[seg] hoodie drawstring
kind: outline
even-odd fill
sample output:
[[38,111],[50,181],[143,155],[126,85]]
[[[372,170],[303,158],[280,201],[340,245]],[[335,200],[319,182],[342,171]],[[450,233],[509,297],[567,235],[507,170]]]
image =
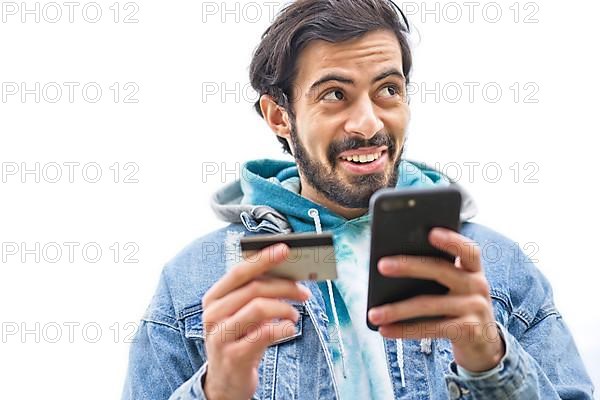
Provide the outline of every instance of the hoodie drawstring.
[[[327,285],[329,296],[329,300],[332,307],[332,311],[334,319],[335,328],[336,328],[340,351],[342,363],[343,376],[346,378],[345,351],[341,330],[335,302],[331,280],[327,280]],[[315,228],[317,234],[322,234],[322,228],[319,214],[318,209],[312,208],[308,210],[308,215],[314,220]]]
[[317,234],[321,234],[322,233],[322,229],[320,219],[320,217],[317,209],[313,208],[312,208],[308,210],[308,215],[314,220],[315,228]]
[[397,359],[399,364],[400,371],[401,385],[404,389],[405,385],[404,363],[403,344],[403,343],[402,339],[397,339],[396,342]]
[[334,321],[336,328],[338,338],[340,345],[340,350],[342,363],[343,375],[346,379],[345,354],[345,350],[343,340],[341,333],[341,328],[340,326],[334,297],[331,280],[327,280],[327,284],[328,288],[330,302],[332,306],[332,310],[334,317]]

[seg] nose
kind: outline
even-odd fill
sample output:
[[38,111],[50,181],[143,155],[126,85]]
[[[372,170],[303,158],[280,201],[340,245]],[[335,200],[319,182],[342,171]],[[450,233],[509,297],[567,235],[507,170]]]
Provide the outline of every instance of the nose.
[[345,125],[345,129],[348,134],[362,136],[366,140],[368,140],[384,128],[383,121],[378,117],[372,101],[369,96],[365,96],[362,98],[357,100],[350,110],[350,114]]

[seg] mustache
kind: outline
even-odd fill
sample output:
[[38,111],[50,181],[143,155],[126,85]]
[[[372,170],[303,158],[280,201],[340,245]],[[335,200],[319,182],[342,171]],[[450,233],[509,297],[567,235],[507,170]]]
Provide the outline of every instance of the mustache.
[[364,147],[376,147],[387,146],[390,154],[395,154],[396,142],[390,134],[386,133],[378,133],[374,136],[367,140],[354,137],[349,137],[337,142],[334,142],[330,144],[327,154],[328,159],[332,165],[336,163],[337,158],[339,154],[346,151],[358,149]]

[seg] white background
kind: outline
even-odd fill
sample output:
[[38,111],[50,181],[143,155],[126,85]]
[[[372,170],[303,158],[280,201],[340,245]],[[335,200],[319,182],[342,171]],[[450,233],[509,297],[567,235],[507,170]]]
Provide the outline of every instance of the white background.
[[[225,14],[222,2],[176,1],[121,4],[117,24],[111,2],[98,2],[103,13],[98,23],[87,22],[82,15],[83,1],[69,22],[68,8],[61,3],[62,20],[51,23],[57,12],[41,1],[39,24],[31,14],[21,23],[21,3],[17,12],[3,1],[0,28],[0,82],[5,83],[0,104],[0,163],[6,174],[16,165],[16,175],[5,175],[0,182],[0,241],[4,248],[0,270],[0,320],[3,326],[0,347],[0,398],[23,397],[109,399],[119,398],[125,374],[130,335],[153,294],[162,266],[188,242],[222,225],[208,208],[208,197],[225,182],[234,179],[238,163],[254,158],[282,157],[278,142],[252,109],[253,94],[245,88],[251,54],[276,9],[265,2],[225,2],[233,14]],[[407,157],[441,165],[456,175],[455,162],[462,167],[460,180],[475,197],[481,212],[476,219],[527,247],[554,286],[556,303],[571,328],[592,377],[600,386],[600,366],[597,240],[598,215],[597,174],[599,66],[597,56],[599,3],[590,1],[479,3],[471,17],[464,3],[438,3],[436,12],[425,14],[422,3],[404,3],[416,30],[414,76],[419,91],[412,96],[412,118]],[[35,95],[6,94],[22,83],[32,90],[38,81],[42,87],[54,81],[64,89],[61,100],[51,103],[56,94],[49,85],[36,104]],[[92,81],[104,90],[96,104],[84,99],[81,88]],[[78,82],[72,104],[64,82]],[[40,166],[39,184],[34,173],[22,176],[22,167],[33,168]],[[485,84],[503,89],[497,103],[495,91],[481,92]],[[78,163],[71,184],[65,163]],[[40,245],[39,263],[23,249],[33,249]],[[56,163],[62,166],[62,179],[53,184]],[[64,242],[76,242],[73,263]],[[421,88],[434,89],[439,81],[440,90],[422,98]],[[476,82],[473,101],[464,82]],[[97,183],[86,182],[94,177],[98,165],[103,175]],[[103,250],[99,261],[91,263],[96,246]],[[123,19],[134,11],[137,23],[123,23]],[[471,177],[465,163],[480,163]],[[52,263],[57,245],[63,250],[62,258]],[[221,85],[235,93],[209,92]],[[90,6],[85,17],[93,20],[96,10]],[[463,89],[462,98],[455,101],[457,85]],[[137,91],[127,104],[124,97],[138,87]],[[499,21],[493,24],[498,7],[503,11]],[[493,183],[498,165],[503,176]],[[435,11],[435,2],[427,2],[426,8]],[[115,103],[115,81],[120,89]],[[83,174],[82,165],[93,163]]]

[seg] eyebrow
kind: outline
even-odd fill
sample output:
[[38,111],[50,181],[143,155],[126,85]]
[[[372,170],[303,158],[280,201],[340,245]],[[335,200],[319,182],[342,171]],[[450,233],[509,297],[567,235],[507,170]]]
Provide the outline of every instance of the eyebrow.
[[[352,85],[356,84],[352,79],[335,73],[330,73],[322,77],[313,83],[310,87],[308,94],[312,93],[315,90],[321,85],[325,83],[330,81],[334,81]],[[390,76],[395,76],[403,80],[405,80],[404,74],[396,68],[389,68],[378,75],[371,81],[371,85]]]

